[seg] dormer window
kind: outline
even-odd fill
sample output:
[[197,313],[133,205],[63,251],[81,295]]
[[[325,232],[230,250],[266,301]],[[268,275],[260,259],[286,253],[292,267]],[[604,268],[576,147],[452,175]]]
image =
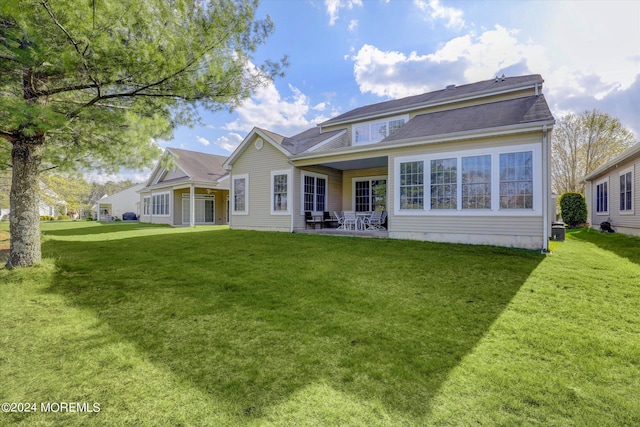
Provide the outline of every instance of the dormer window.
[[367,122],[356,125],[353,128],[353,145],[360,145],[376,143],[391,135],[404,125],[408,119],[408,116],[403,116],[401,117],[395,117],[385,120]]

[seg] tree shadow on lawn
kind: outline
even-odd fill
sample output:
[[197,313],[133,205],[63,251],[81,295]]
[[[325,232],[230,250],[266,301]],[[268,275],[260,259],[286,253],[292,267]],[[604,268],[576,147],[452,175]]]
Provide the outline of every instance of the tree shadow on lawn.
[[[80,307],[91,309],[117,333],[146,353],[147,357],[235,408],[237,417],[261,418],[300,391],[321,382],[371,405],[381,405],[390,413],[417,420],[429,413],[431,401],[449,373],[476,345],[544,257],[534,252],[488,247],[439,244],[409,241],[229,231],[145,237],[105,242],[79,242],[47,241],[44,246],[45,254],[56,254],[58,271],[50,291],[64,295]],[[106,242],[112,255],[106,263],[103,255]]]
[[640,238],[634,236],[630,236],[619,233],[601,233],[597,230],[589,228],[580,228],[582,229],[568,230],[568,234],[574,238],[594,244],[604,250],[612,252],[621,257],[625,258],[634,263],[640,265]]
[[106,223],[87,222],[85,226],[76,224],[70,228],[51,229],[43,228],[42,233],[49,236],[71,236],[92,235],[135,230],[153,228],[165,228],[169,227],[168,225],[131,222],[120,222],[105,224]]

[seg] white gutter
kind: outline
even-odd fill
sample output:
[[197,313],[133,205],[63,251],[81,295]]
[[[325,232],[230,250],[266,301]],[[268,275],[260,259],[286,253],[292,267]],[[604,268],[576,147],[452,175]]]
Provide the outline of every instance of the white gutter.
[[294,217],[296,210],[294,205],[296,197],[295,196],[295,181],[296,183],[295,174],[295,167],[292,163],[291,166],[291,195],[292,193],[290,211],[291,211],[290,220],[290,233],[293,233],[295,224]]
[[362,146],[352,147],[354,146],[317,153],[305,153],[289,158],[294,161],[329,158],[349,154],[355,154],[379,151],[430,144],[442,143],[463,140],[475,139],[510,135],[538,131],[544,126],[553,127],[555,120],[548,121],[513,125],[488,129],[481,133],[477,130],[472,130],[450,134],[447,136],[439,135],[425,138],[419,137],[398,141],[393,141],[386,143],[379,143]]
[[550,180],[549,173],[549,169],[548,165],[550,160],[550,153],[548,139],[548,129],[547,125],[543,125],[542,130],[543,134],[542,143],[542,154],[543,158],[542,164],[543,168],[542,175],[542,185],[543,193],[542,202],[543,224],[543,247],[542,249],[543,253],[548,253],[549,227],[549,197],[550,199],[549,184]]
[[583,178],[582,182],[590,181],[609,170],[618,167],[622,163],[627,161],[628,159],[637,154],[640,154],[640,143],[637,143],[610,161],[601,166],[597,168],[588,175]]

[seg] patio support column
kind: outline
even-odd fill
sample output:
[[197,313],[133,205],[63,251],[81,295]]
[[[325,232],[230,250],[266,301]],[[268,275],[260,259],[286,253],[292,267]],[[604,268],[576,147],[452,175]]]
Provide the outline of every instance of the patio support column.
[[189,199],[190,207],[190,222],[189,220],[190,227],[194,227],[195,225],[195,190],[193,182],[190,186],[190,201]]

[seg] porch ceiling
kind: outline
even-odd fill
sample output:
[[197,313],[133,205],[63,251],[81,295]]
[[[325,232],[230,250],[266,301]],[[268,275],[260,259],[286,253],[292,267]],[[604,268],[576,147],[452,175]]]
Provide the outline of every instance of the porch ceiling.
[[369,168],[388,167],[388,156],[383,156],[381,157],[377,157],[361,159],[350,160],[330,162],[319,162],[318,164],[343,171],[346,170],[365,169]]

